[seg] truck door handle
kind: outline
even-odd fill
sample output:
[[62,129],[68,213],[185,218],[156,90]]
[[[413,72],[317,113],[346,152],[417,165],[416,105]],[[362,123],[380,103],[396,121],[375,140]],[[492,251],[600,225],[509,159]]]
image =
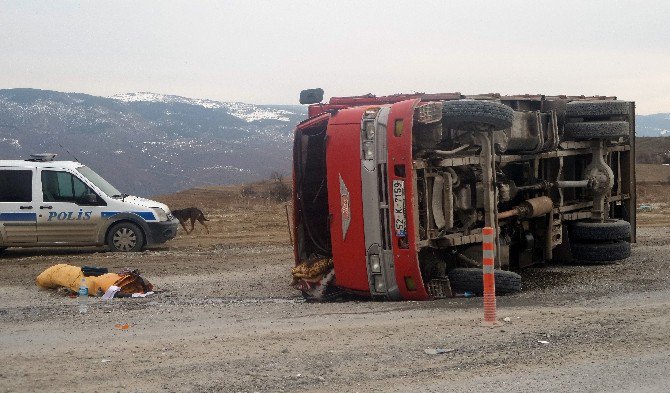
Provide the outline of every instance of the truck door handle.
[[52,209],[53,207],[49,205],[47,206],[40,206],[40,209]]
[[30,206],[20,206],[20,209],[31,209],[34,207]]

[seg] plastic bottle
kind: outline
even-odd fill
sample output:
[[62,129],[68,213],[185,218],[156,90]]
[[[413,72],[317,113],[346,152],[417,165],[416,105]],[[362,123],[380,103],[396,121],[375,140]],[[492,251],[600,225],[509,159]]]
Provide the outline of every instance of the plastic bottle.
[[82,314],[86,313],[88,310],[88,287],[86,282],[86,278],[87,277],[83,276],[80,285],[78,294],[79,306],[79,313]]
[[469,291],[465,291],[464,293],[458,293],[453,296],[456,297],[462,297],[467,298],[474,297],[474,293]]

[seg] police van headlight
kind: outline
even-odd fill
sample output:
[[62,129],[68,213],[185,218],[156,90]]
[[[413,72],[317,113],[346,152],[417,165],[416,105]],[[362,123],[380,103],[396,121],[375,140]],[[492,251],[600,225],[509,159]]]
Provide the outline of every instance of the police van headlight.
[[156,208],[152,208],[152,209],[158,220],[159,221],[168,221],[169,210],[168,212],[167,212],[161,208],[155,207]]

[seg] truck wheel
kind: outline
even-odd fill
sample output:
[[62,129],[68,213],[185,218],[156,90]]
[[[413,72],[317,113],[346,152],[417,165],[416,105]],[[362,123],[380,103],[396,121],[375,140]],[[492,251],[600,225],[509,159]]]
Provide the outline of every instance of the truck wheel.
[[569,118],[605,118],[613,116],[627,116],[630,112],[630,103],[626,101],[573,101],[566,104],[566,116]]
[[627,259],[631,253],[631,244],[625,241],[620,240],[618,241],[596,243],[589,243],[571,242],[570,246],[573,258],[577,261],[589,264],[604,264],[619,260]]
[[577,241],[583,240],[588,241],[594,240],[598,241],[629,240],[631,233],[631,226],[629,222],[623,220],[613,219],[609,219],[602,221],[595,220],[575,221],[570,227],[570,236]]
[[[458,293],[471,292],[477,295],[483,295],[483,271],[479,268],[455,268],[448,272],[449,279],[453,293]],[[519,292],[521,291],[521,276],[516,273],[508,271],[495,269],[494,274],[496,295],[504,295]]]
[[117,252],[133,252],[140,251],[144,246],[144,240],[145,242],[144,234],[138,226],[132,223],[126,222],[122,222],[112,226],[107,235],[107,243],[111,250]]
[[597,121],[593,122],[584,122],[566,123],[564,127],[564,133],[566,137],[576,140],[601,139],[613,139],[630,135],[629,134],[629,126],[628,122],[622,121]]
[[452,129],[462,130],[485,131],[496,131],[511,128],[514,117],[514,113],[513,109],[501,103],[489,101],[463,100],[454,100],[452,101],[445,101],[443,105],[443,124]]

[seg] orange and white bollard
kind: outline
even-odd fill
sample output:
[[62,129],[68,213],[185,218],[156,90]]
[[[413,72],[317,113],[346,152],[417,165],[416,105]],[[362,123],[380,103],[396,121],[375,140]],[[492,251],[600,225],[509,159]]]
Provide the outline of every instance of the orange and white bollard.
[[484,316],[483,326],[495,326],[499,325],[496,319],[496,308],[495,285],[494,271],[495,249],[495,233],[493,228],[489,227],[485,227],[482,232],[483,238],[482,247],[483,245],[483,294]]

